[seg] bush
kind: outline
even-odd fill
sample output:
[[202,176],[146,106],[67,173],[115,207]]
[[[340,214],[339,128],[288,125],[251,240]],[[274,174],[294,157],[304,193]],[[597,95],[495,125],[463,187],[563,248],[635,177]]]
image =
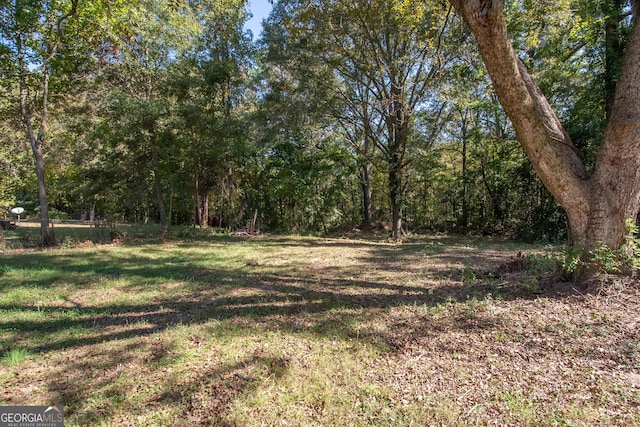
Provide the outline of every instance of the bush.
[[619,249],[613,249],[604,244],[595,249],[588,252],[588,256],[585,256],[585,249],[580,247],[574,246],[567,247],[565,251],[563,266],[564,271],[568,273],[573,273],[581,266],[593,269],[602,275],[628,273],[634,276],[640,264],[640,239],[637,238],[638,228],[631,218],[627,218],[626,223],[627,233],[626,242]]

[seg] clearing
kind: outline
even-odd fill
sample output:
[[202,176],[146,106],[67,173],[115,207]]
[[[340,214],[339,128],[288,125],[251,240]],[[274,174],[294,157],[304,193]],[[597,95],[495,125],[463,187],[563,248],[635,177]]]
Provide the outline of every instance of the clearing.
[[0,254],[0,405],[65,405],[65,425],[146,426],[412,426],[519,425],[623,426],[640,425],[639,287],[636,282],[613,281],[592,289],[580,289],[552,280],[555,248],[485,239],[422,236],[401,244],[369,240],[263,236],[248,238],[208,235],[158,242],[136,238],[113,245],[70,245],[54,250],[13,249]]

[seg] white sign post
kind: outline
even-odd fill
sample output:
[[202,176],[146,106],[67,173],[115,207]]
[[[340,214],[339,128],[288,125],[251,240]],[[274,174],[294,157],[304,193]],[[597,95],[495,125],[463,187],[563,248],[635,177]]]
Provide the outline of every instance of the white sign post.
[[24,211],[24,208],[20,207],[16,207],[11,209],[11,212],[17,215],[18,217],[17,223],[19,224],[20,222],[20,213],[21,215]]

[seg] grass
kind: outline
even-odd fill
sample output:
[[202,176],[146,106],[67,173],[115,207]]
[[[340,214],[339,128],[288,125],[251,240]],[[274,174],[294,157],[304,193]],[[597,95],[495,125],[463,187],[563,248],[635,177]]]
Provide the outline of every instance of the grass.
[[6,351],[6,352],[3,358],[3,362],[8,366],[13,367],[19,365],[23,362],[29,357],[31,353],[28,349],[20,348],[14,348]]
[[640,425],[640,363],[637,312],[640,299],[636,282],[592,293],[550,280],[554,264],[542,247],[479,239],[417,236],[402,244],[370,240],[262,236],[254,239],[184,231],[163,242],[133,227],[118,245],[88,244],[81,237],[52,250],[8,249],[0,255],[0,383],[0,405],[64,404],[67,425],[248,426],[271,425],[307,426],[516,425]]

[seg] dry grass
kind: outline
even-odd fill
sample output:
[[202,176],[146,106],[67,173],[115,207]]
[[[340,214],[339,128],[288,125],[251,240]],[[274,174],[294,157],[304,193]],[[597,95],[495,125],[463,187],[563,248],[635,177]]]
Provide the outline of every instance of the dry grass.
[[[593,289],[578,289],[550,280],[553,261],[541,255],[550,248],[487,241],[428,236],[400,244],[364,240],[264,237],[245,239],[212,236],[152,244],[141,242],[119,246],[88,245],[60,250],[7,252],[0,256],[0,345],[5,359],[0,365],[0,404],[65,404],[67,425],[248,426],[273,425],[302,426],[542,425],[619,426],[640,425],[639,287],[635,282],[615,282]],[[25,356],[8,363],[16,348]]]

